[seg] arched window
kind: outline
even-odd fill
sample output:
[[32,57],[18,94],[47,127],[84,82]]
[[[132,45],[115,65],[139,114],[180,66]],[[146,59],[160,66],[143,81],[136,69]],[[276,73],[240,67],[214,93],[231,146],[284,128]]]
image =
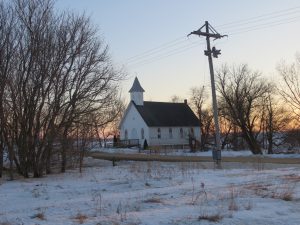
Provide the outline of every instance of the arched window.
[[172,128],[169,128],[169,138],[172,139],[173,137]]
[[193,138],[194,136],[194,129],[192,128],[190,128],[190,134]]
[[141,139],[144,139],[144,129],[142,127],[141,132]]
[[183,132],[183,128],[180,128],[180,138],[183,138],[184,136]]
[[157,138],[160,139],[161,139],[161,129],[159,127],[157,130]]
[[128,132],[126,128],[125,130],[125,140],[129,139],[128,138]]

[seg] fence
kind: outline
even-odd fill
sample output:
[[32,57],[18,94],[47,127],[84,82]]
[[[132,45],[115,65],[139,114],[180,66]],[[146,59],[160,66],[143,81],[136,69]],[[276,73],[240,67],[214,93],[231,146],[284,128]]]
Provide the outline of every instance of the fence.
[[118,140],[115,144],[114,142],[114,147],[120,148],[125,147],[140,147],[139,139],[128,139],[126,140]]

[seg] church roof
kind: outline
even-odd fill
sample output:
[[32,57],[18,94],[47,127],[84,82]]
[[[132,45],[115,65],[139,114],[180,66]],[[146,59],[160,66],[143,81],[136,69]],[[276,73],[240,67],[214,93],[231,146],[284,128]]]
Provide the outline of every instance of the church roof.
[[199,126],[199,121],[198,119],[190,108],[186,103],[176,103],[156,102],[144,101],[144,105],[137,105],[133,103],[145,122],[149,127],[176,127]]
[[130,90],[128,91],[131,92],[145,92],[143,88],[141,86],[137,78],[136,76],[133,84]]

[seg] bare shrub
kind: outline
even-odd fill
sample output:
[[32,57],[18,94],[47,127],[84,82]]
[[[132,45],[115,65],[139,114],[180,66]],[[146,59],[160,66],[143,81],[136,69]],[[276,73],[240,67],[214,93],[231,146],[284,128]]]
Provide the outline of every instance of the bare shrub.
[[103,205],[102,207],[103,202],[102,204],[103,198],[101,192],[97,191],[94,191],[92,194],[92,201],[96,202],[95,203],[95,211],[97,216],[99,212],[100,217],[102,215],[102,211]]
[[238,206],[236,202],[236,199],[238,195],[234,188],[232,187],[231,186],[229,201],[228,210],[232,211],[236,211],[238,210]]
[[257,157],[253,163],[252,162],[252,167],[258,171],[261,171],[265,169],[265,164],[261,158],[259,156],[258,159]]
[[79,212],[78,212],[76,216],[73,218],[78,221],[79,224],[83,224],[85,221],[86,220],[88,219],[88,215],[87,217],[86,215]]
[[244,206],[244,209],[249,210],[250,210],[254,207],[253,206],[252,202],[248,201]]
[[249,184],[244,186],[244,188],[254,192],[254,194],[263,198],[269,198],[280,199],[286,201],[292,201],[294,198],[293,194],[294,196],[295,183],[289,182],[288,184],[274,185],[270,184],[256,183]]
[[222,220],[223,218],[223,216],[219,214],[214,214],[210,215],[204,214],[198,217],[198,219],[199,221],[204,220],[206,220],[212,222],[218,222]]
[[283,176],[283,180],[284,179],[289,182],[296,182],[294,183],[300,182],[300,175],[294,174],[291,174]]
[[46,220],[44,212],[39,212],[32,217],[32,218],[36,218],[42,220]]
[[196,192],[195,187],[194,180],[192,177],[192,186],[193,184],[192,191],[192,199],[191,204],[194,205],[197,203],[200,198],[204,197],[204,200],[207,201],[207,194],[205,190],[205,184],[202,182],[201,181],[200,187],[200,191]]
[[294,198],[294,192],[295,186],[291,184],[286,184],[288,185],[285,185],[281,187],[276,188],[277,191],[273,192],[273,194],[271,196],[272,198],[279,199],[286,201],[292,201]]
[[3,222],[0,222],[0,225],[13,225],[13,224],[7,221]]
[[253,191],[255,195],[262,197],[266,197],[268,196],[270,192],[271,186],[270,184],[256,183],[252,183],[247,185],[246,185],[243,187],[247,190]]
[[233,211],[237,211],[238,210],[238,206],[235,200],[233,200],[235,199],[231,200],[228,206],[228,210]]
[[127,205],[129,204],[123,205],[121,201],[120,201],[117,207],[116,212],[119,216],[120,214],[120,221],[123,222],[127,219],[127,209],[129,206]]
[[152,198],[151,198],[144,200],[144,203],[163,203],[163,200],[159,199],[161,198],[156,198],[154,197]]

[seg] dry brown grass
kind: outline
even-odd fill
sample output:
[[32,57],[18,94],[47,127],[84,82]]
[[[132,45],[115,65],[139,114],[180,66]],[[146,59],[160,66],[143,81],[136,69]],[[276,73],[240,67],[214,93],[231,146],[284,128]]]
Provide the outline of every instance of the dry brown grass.
[[253,204],[249,201],[244,205],[245,210],[251,210],[253,208]]
[[295,183],[300,182],[300,176],[296,174],[288,174],[290,175],[286,175],[282,177],[283,179],[289,182],[294,182]]
[[268,197],[270,194],[272,188],[270,184],[258,183],[251,183],[253,184],[248,184],[243,186],[244,189],[246,190],[253,191],[255,195],[259,196],[265,198],[263,197]]
[[14,225],[12,223],[5,221],[7,222],[0,222],[0,225]]
[[35,213],[34,218],[36,218],[42,220],[46,220],[45,216],[43,212],[40,212],[36,214]]
[[238,206],[235,200],[234,199],[230,201],[228,206],[228,210],[233,211],[238,211]]
[[151,198],[144,200],[144,203],[154,203],[158,204],[159,203],[164,203],[162,202],[164,201],[159,198]]
[[218,222],[222,220],[223,218],[223,216],[219,214],[205,215],[206,214],[199,216],[198,219],[199,221],[204,220],[206,220],[212,222]]
[[79,224],[83,224],[85,221],[86,220],[88,219],[88,215],[87,217],[86,215],[81,213],[77,213],[77,215],[73,218],[78,221]]
[[[271,185],[273,184],[254,183],[243,186],[244,189],[249,190],[254,192],[254,194],[263,198],[269,198],[280,199],[286,201],[293,201],[294,197],[295,182],[288,182],[287,184]],[[287,179],[292,179],[293,181],[298,178],[294,176],[287,176],[286,175]]]
[[229,188],[229,198],[228,196],[229,201],[228,210],[233,211],[237,211],[238,209],[238,205],[236,201],[237,197],[238,198],[240,192],[241,191],[236,188],[237,187],[232,186],[230,187]]
[[278,190],[279,191],[273,192],[273,193],[271,197],[276,199],[280,199],[286,201],[293,201],[294,199],[294,192],[295,186],[294,186],[291,184],[287,185],[285,185]]

